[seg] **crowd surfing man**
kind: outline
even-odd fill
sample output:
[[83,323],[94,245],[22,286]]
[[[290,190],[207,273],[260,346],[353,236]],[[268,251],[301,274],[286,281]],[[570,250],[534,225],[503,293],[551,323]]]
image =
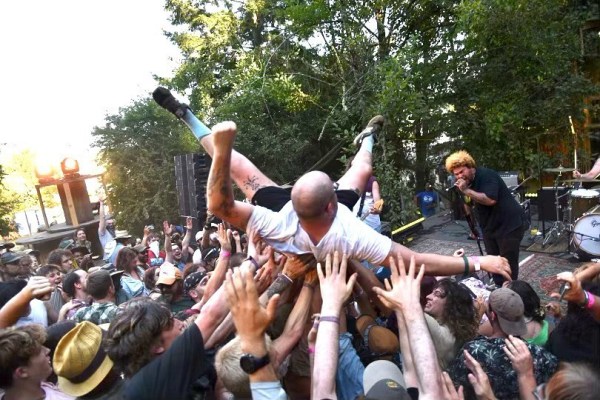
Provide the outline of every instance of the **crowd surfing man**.
[[[187,105],[178,102],[167,89],[159,87],[152,94],[157,103],[184,121],[213,160],[209,176],[208,191],[208,208],[215,215],[241,229],[248,231],[254,231],[276,250],[288,254],[302,254],[311,253],[319,260],[325,260],[325,255],[336,250],[355,259],[366,260],[377,265],[389,265],[389,256],[399,255],[408,261],[413,254],[418,262],[426,265],[428,274],[441,275],[452,275],[481,269],[510,278],[507,262],[505,258],[488,256],[481,258],[481,264],[465,255],[464,259],[433,254],[418,254],[374,231],[363,229],[364,225],[350,211],[360,197],[368,179],[372,174],[372,151],[377,133],[381,131],[385,119],[381,116],[374,117],[354,141],[360,147],[348,171],[335,183],[323,172],[313,171],[301,176],[290,191],[279,187],[244,156],[233,149],[237,128],[234,122],[225,122],[218,124],[211,130],[195,117]],[[252,204],[235,201],[233,195],[232,178],[247,198],[252,200]]]
[[[464,195],[470,198],[475,210],[475,214],[482,229],[485,247],[488,255],[500,255],[508,260],[511,271],[511,278],[514,280],[518,279],[519,265],[519,251],[520,243],[523,237],[525,220],[522,209],[512,196],[505,183],[497,172],[487,168],[477,167],[475,162],[471,155],[465,151],[459,151],[450,155],[446,160],[445,164],[447,171],[456,177],[455,187]],[[497,286],[501,286],[505,279],[503,275],[493,274],[494,281]]]

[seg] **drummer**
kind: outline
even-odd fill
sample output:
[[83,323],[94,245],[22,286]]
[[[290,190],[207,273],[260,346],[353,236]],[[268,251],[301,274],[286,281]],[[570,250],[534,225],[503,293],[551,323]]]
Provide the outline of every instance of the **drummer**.
[[576,179],[587,179],[591,180],[596,178],[600,173],[600,156],[595,162],[592,168],[587,172],[583,174],[582,174],[577,170],[576,169],[573,173],[573,177]]

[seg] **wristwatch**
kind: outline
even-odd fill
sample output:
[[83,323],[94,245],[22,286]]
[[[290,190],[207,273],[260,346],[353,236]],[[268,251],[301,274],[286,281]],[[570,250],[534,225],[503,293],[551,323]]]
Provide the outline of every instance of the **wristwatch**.
[[251,354],[247,353],[241,356],[240,361],[240,365],[243,371],[247,373],[247,374],[251,374],[255,372],[269,364],[270,362],[269,354],[268,353],[261,357],[257,357]]

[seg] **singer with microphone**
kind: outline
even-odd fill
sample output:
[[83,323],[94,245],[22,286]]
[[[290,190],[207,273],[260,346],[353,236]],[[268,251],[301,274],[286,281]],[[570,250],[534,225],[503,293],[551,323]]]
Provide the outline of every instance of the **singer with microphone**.
[[[511,270],[511,276],[513,280],[518,279],[520,243],[524,234],[526,223],[525,215],[520,205],[516,202],[507,186],[498,173],[491,169],[477,166],[471,155],[465,151],[459,151],[448,156],[445,162],[446,170],[455,176],[456,180],[454,186],[465,196],[469,197],[473,206],[475,215],[483,232],[483,241],[488,255],[499,255],[504,257],[508,260]],[[495,285],[499,288],[505,280],[501,275],[493,274]]]

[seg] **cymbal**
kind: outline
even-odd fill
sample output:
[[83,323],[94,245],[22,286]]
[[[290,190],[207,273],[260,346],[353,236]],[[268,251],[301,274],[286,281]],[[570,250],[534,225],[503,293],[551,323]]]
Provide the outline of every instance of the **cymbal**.
[[560,173],[567,172],[571,172],[576,170],[573,168],[567,168],[560,166],[556,168],[547,168],[543,170],[546,172]]
[[569,180],[564,180],[561,182],[568,183],[582,183],[589,182],[596,183],[600,182],[600,179],[571,179]]

